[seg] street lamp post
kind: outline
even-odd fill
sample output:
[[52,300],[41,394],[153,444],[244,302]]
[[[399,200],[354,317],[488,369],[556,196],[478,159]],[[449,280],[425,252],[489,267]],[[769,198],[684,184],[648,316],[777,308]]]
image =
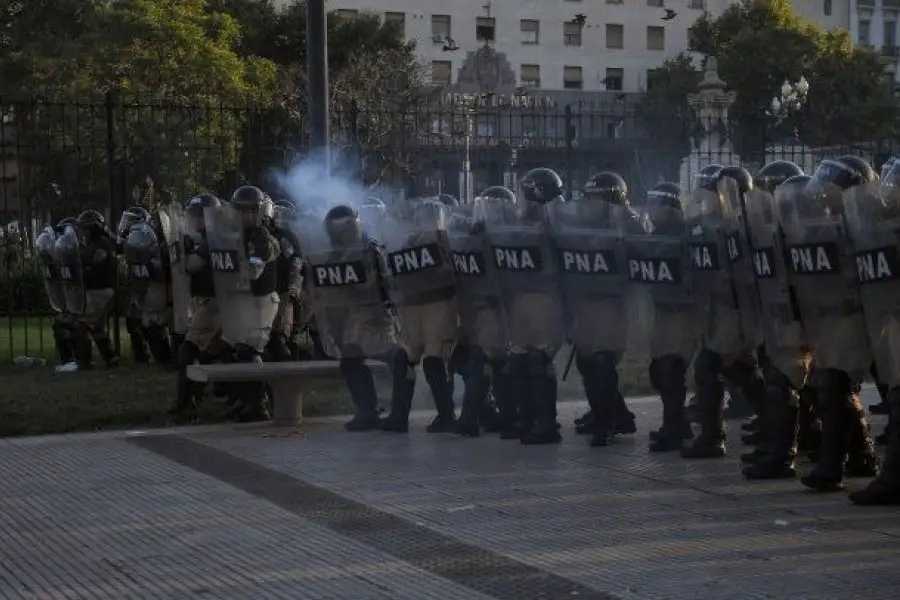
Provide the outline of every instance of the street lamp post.
[[[770,126],[775,130],[779,128],[792,117],[799,115],[801,111],[807,104],[810,85],[803,75],[796,82],[792,83],[786,79],[783,83],[777,94],[773,96],[765,113],[769,120],[763,131],[764,136],[768,136]],[[799,127],[794,123],[790,132],[791,144],[799,139]],[[764,140],[762,151],[764,164],[767,160],[767,145]],[[779,132],[775,131],[776,137]]]

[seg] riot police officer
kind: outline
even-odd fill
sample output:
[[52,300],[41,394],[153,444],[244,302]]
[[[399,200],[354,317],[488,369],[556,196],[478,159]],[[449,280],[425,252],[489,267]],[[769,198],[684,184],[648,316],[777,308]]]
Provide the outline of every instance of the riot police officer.
[[527,172],[520,182],[521,192],[515,211],[502,212],[500,223],[485,222],[485,231],[500,288],[509,346],[511,381],[514,387],[511,394],[519,403],[519,416],[523,429],[521,440],[523,444],[558,443],[561,439],[556,420],[558,385],[554,359],[565,338],[557,262],[547,223],[547,204],[554,202],[564,202],[562,181],[555,171],[544,167]]
[[66,304],[59,263],[56,257],[56,245],[57,233],[53,227],[47,226],[38,235],[35,240],[35,251],[40,265],[42,278],[48,302],[54,314],[52,325],[55,346],[59,360],[58,368],[73,361],[73,355],[70,338],[71,325],[66,321]]
[[696,393],[701,431],[691,445],[682,449],[681,454],[683,458],[711,458],[725,456],[724,406],[725,380],[739,387],[752,406],[761,407],[764,401],[765,385],[755,354],[758,344],[757,322],[758,312],[749,246],[743,221],[745,196],[752,188],[752,176],[741,167],[723,167],[715,171],[701,174],[685,214],[693,262],[693,283],[702,321],[702,346],[694,362]]
[[220,321],[204,215],[206,209],[214,210],[221,206],[220,199],[210,194],[202,194],[191,198],[186,207],[186,218],[183,227],[183,239],[180,244],[183,269],[188,274],[191,301],[190,316],[184,338],[178,349],[176,361],[178,371],[177,396],[169,412],[172,416],[180,418],[192,418],[195,414],[198,400],[203,387],[194,383],[187,377],[187,367],[196,362],[210,364],[222,348],[216,348],[221,329]]
[[75,323],[84,310],[85,297],[80,257],[80,243],[76,230],[77,218],[68,217],[59,221],[55,228],[54,257],[60,280],[62,298],[60,314],[53,324],[54,339],[59,346],[67,349],[63,355],[68,359],[56,367],[56,372],[70,372],[78,369],[77,357],[79,352],[87,354],[81,360],[91,363],[91,345],[78,347],[75,341]]
[[886,389],[886,403],[890,412],[886,434],[887,444],[884,463],[878,476],[864,489],[850,494],[851,502],[861,505],[900,505],[900,368],[900,351],[896,339],[900,314],[900,289],[897,277],[900,272],[897,233],[900,222],[900,163],[895,162],[885,168],[881,180],[850,188],[844,196],[846,219],[856,257],[857,275],[867,328],[879,378]]
[[[492,421],[496,420],[496,429],[500,430],[502,439],[521,439],[521,433],[516,400],[511,394],[510,371],[505,352],[506,338],[501,298],[493,263],[483,236],[483,221],[492,219],[492,213],[515,210],[516,197],[513,191],[503,186],[491,186],[483,191],[475,200],[474,206],[455,206],[448,231],[448,236],[456,278],[461,334],[467,343],[466,354],[457,356],[467,381],[458,433],[471,437],[479,436],[482,429],[494,429]],[[490,396],[492,392],[497,406],[496,416],[491,406]]]
[[77,220],[78,235],[81,241],[81,257],[82,279],[84,287],[84,310],[75,323],[74,341],[76,349],[76,359],[79,363],[79,368],[90,368],[90,351],[91,339],[96,346],[107,367],[118,366],[118,358],[115,354],[107,329],[108,318],[115,294],[114,290],[117,277],[115,242],[106,227],[106,221],[100,213],[94,210],[87,210],[80,214]]
[[628,271],[632,286],[645,288],[652,300],[654,314],[649,351],[650,358],[649,375],[651,385],[659,392],[663,408],[663,421],[660,429],[650,432],[650,452],[681,450],[684,440],[693,437],[690,425],[685,418],[686,372],[699,338],[698,319],[693,293],[691,259],[685,236],[682,189],[675,183],[662,182],[647,192],[643,208],[646,229],[638,235],[629,235],[627,239]]
[[625,350],[628,338],[628,286],[623,240],[627,229],[641,229],[629,206],[627,185],[619,173],[601,172],[590,177],[583,189],[583,198],[577,203],[557,203],[550,207],[551,222],[555,241],[561,262],[561,274],[567,334],[574,346],[576,367],[581,375],[591,410],[592,446],[607,446],[611,441],[619,422],[630,421],[630,430],[634,432],[634,418],[625,405],[619,388],[617,366]]
[[452,432],[456,430],[452,375],[449,371],[449,363],[459,335],[456,290],[446,234],[447,211],[443,203],[428,199],[395,202],[394,219],[384,238],[388,269],[389,295],[398,313],[402,344],[394,356],[395,393],[390,415],[384,420],[383,428],[389,431],[405,431],[408,427],[408,418],[414,394],[416,366],[421,362],[423,372],[433,394],[437,415],[427,428],[428,433]]
[[[144,210],[138,206],[125,212],[119,228],[120,237],[131,283],[132,318],[136,321],[133,325],[136,329],[137,341],[145,341],[156,364],[165,365],[172,361],[172,349],[168,334],[172,319],[171,266],[167,246],[158,220],[154,219]],[[128,216],[135,220],[127,220]]]
[[299,223],[299,234],[305,261],[304,286],[317,325],[325,353],[340,360],[340,368],[357,411],[353,419],[345,424],[345,429],[352,432],[368,431],[380,428],[377,413],[378,402],[373,376],[365,362],[366,358],[390,361],[392,352],[396,349],[392,319],[387,304],[385,258],[377,243],[364,232],[357,211],[347,205],[338,205],[328,210],[323,223]]
[[857,157],[845,156],[836,160],[826,159],[819,166],[808,184],[791,195],[779,195],[779,219],[786,243],[790,281],[795,292],[806,339],[814,349],[815,357],[811,384],[815,389],[822,422],[822,437],[819,461],[815,469],[801,480],[806,487],[822,492],[842,490],[845,460],[849,451],[848,472],[860,473],[864,467],[875,468],[874,448],[859,398],[859,382],[873,362],[858,289],[856,261],[846,233],[843,195],[853,193],[853,188],[870,184],[877,178],[870,165]]
[[[143,329],[141,308],[136,304],[133,295],[125,312],[125,326],[129,337],[133,360],[137,363],[145,363],[149,362],[146,333]],[[149,212],[141,206],[133,206],[123,211],[117,230],[116,246],[119,253],[123,253],[125,241],[129,230],[135,224],[148,222],[150,218]],[[132,274],[131,268],[129,269],[129,278]]]
[[742,472],[749,479],[789,478],[795,476],[794,460],[797,450],[799,402],[799,394],[806,384],[811,366],[812,350],[804,337],[795,299],[788,279],[785,249],[777,218],[776,196],[794,193],[793,186],[805,187],[809,180],[798,166],[790,161],[776,160],[764,166],[754,178],[754,188],[747,203],[748,220],[755,280],[759,291],[762,341],[766,350],[762,366],[766,389],[765,402],[754,429],[760,434],[761,442],[753,452],[741,456],[742,461],[749,464]]
[[[277,261],[282,248],[267,226],[274,207],[270,198],[257,186],[245,185],[235,190],[229,205],[220,209],[222,217],[227,214],[234,220],[229,224],[236,236],[219,237],[228,230],[207,226],[210,245],[216,242],[216,248],[210,247],[216,276],[216,294],[220,295],[219,308],[222,319],[222,342],[230,348],[235,363],[262,363],[262,354],[268,344],[279,302],[277,290],[278,278]],[[265,389],[262,384],[250,383],[233,386],[233,405],[231,415],[243,421],[259,420],[265,416]],[[230,260],[227,250],[237,250],[237,262]],[[228,247],[237,242],[238,248]],[[206,210],[207,219],[212,211]],[[213,224],[222,223],[214,218]],[[220,282],[225,286],[220,291]]]
[[277,291],[280,299],[267,350],[274,361],[289,361],[298,357],[298,349],[294,338],[295,322],[295,305],[302,302],[302,261],[300,255],[299,241],[290,227],[290,222],[296,218],[296,211],[293,203],[287,200],[274,201],[273,233],[280,246],[280,252],[276,262]]

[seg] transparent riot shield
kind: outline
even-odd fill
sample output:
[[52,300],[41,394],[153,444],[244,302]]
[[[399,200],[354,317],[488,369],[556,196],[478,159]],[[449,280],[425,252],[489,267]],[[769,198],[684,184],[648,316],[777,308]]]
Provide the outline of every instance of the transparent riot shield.
[[40,263],[42,278],[48,302],[53,311],[59,313],[65,311],[65,296],[62,283],[59,264],[56,258],[56,235],[54,229],[48,226],[39,233],[35,241],[35,251]]
[[131,285],[132,299],[136,306],[142,311],[160,309],[153,304],[151,289],[153,283],[166,283],[161,262],[159,241],[151,225],[146,222],[139,222],[130,227],[123,242],[123,252],[125,257]]
[[710,189],[701,186],[693,190],[684,208],[684,213],[687,230],[687,240],[691,254],[692,277],[697,303],[702,319],[702,338],[705,347],[728,359],[733,358],[755,347],[755,337],[745,335],[734,281],[729,261],[728,248],[727,208],[723,197],[718,189]]
[[368,237],[380,242],[384,238],[386,225],[388,220],[385,204],[379,199],[375,198],[368,198],[360,204],[358,212],[362,227]]
[[[684,217],[681,208],[650,202],[641,211],[642,228],[630,228],[626,231],[625,244],[628,277],[633,294],[651,307],[647,314],[641,315],[648,334],[643,338],[632,336],[631,346],[639,349],[639,353],[654,358],[667,355],[681,356],[687,363],[691,361],[700,336],[700,315],[693,291],[692,253],[687,243]],[[647,346],[640,349],[641,341]]]
[[547,207],[553,240],[555,242],[564,311],[565,329],[568,340],[584,351],[590,352],[605,351],[621,354],[626,350],[629,330],[628,274],[625,259],[624,238],[630,212],[624,207],[596,201],[583,200],[578,202],[552,203]]
[[67,225],[62,235],[56,239],[56,256],[59,263],[59,269],[65,301],[65,311],[70,314],[81,315],[85,312],[86,298],[83,277],[84,273],[81,260],[81,243],[76,228]]
[[483,230],[475,218],[473,205],[469,204],[451,208],[449,212],[447,235],[451,259],[456,279],[458,308],[461,332],[470,344],[484,351],[488,357],[497,358],[502,356],[507,344],[503,309],[498,282]]
[[184,334],[187,330],[191,314],[190,276],[185,269],[184,262],[184,239],[188,233],[188,222],[182,206],[174,203],[160,205],[158,212],[160,226],[167,245],[171,276],[171,288],[173,312],[173,332],[179,334]]
[[210,265],[213,271],[213,280],[219,308],[219,316],[222,328],[222,338],[228,340],[240,338],[244,331],[242,317],[239,312],[244,303],[237,298],[251,294],[250,282],[251,278],[248,268],[243,224],[240,213],[229,204],[214,208],[208,207],[204,209],[204,217],[209,254]]
[[520,199],[513,209],[488,207],[476,210],[485,215],[484,229],[490,257],[500,291],[509,345],[514,348],[541,348],[555,352],[565,340],[565,332],[559,267],[548,220],[548,206]]
[[855,253],[856,268],[863,308],[871,346],[880,379],[893,387],[900,384],[900,169],[894,167],[887,172],[883,180],[869,185],[851,188],[844,196],[848,228]]
[[786,259],[791,286],[794,291],[806,339],[813,349],[817,368],[842,370],[854,376],[862,376],[873,362],[857,284],[856,263],[847,235],[843,207],[843,188],[815,177],[808,184],[787,182],[775,190],[779,221],[784,235]]
[[299,241],[305,260],[305,285],[309,306],[313,313],[324,350],[331,358],[352,357],[384,358],[395,347],[394,326],[387,308],[382,279],[386,267],[382,251],[363,234],[358,219],[349,217],[324,223],[320,220],[296,219],[289,227]]
[[806,381],[807,368],[797,360],[808,345],[804,336],[798,308],[792,292],[787,266],[784,241],[777,217],[776,198],[766,190],[758,188],[751,191],[747,199],[747,215],[752,253],[752,262],[760,304],[760,333],[767,352],[768,359],[777,370],[789,378],[797,389],[802,388]]
[[718,191],[723,200],[723,229],[725,237],[725,250],[733,288],[741,322],[743,336],[752,349],[762,341],[758,290],[753,268],[753,252],[750,242],[746,203],[752,196],[745,197],[741,192],[737,182],[732,177],[723,177],[717,182]]
[[447,207],[436,201],[421,200],[410,203],[402,201],[395,211],[382,241],[386,255],[389,291],[392,302],[400,309],[445,300],[453,296],[454,281],[453,268],[450,259],[446,233]]

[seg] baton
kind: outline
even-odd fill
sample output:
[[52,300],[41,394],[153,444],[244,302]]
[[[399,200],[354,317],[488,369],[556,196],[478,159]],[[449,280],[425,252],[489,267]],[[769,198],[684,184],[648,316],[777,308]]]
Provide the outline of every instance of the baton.
[[573,345],[572,349],[569,356],[562,378],[563,381],[566,381],[568,375],[572,367],[576,352],[575,346]]

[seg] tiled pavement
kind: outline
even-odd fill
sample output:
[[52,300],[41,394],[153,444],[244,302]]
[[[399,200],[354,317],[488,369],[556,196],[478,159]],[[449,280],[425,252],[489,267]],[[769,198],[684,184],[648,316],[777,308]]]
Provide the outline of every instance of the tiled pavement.
[[[647,453],[645,432],[659,421],[658,401],[642,399],[631,404],[639,416],[640,433],[605,449],[591,449],[567,427],[565,443],[557,447],[525,447],[488,436],[473,440],[423,434],[424,417],[409,436],[343,433],[335,423],[309,425],[304,435],[272,436],[260,428],[181,429],[142,435],[113,433],[0,441],[0,598],[65,599],[123,598],[308,599],[666,599],[875,599],[900,598],[900,509],[855,509],[840,495],[820,496],[804,492],[796,481],[747,484],[739,477],[736,459],[691,462]],[[583,406],[566,403],[560,417],[568,425]]]

